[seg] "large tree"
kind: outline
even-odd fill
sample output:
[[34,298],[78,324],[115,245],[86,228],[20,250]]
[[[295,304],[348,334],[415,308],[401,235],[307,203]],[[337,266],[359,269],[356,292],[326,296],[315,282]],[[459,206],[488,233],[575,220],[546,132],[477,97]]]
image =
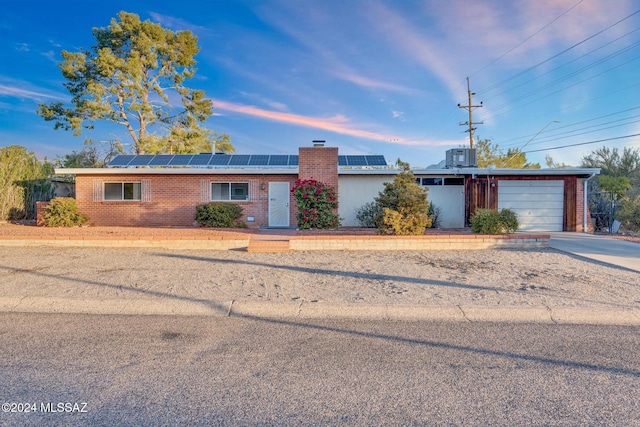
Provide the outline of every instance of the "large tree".
[[590,200],[590,207],[592,214],[601,215],[604,226],[609,227],[612,218],[609,218],[609,196],[597,193],[599,189],[610,193],[616,201],[616,211],[615,218],[621,221],[623,227],[640,233],[640,150],[636,148],[624,147],[621,155],[617,148],[611,148],[604,146],[582,158],[581,167],[600,168],[602,173],[598,176],[592,188],[596,193]]
[[0,148],[0,221],[11,219],[19,220],[33,218],[35,214],[35,202],[41,200],[49,200],[53,194],[53,189],[49,179],[53,173],[53,165],[46,161],[42,162],[38,161],[34,153],[21,146],[8,146]]
[[590,153],[590,154],[582,158],[581,166],[591,168],[601,168],[601,176],[609,176],[617,178],[623,177],[628,179],[631,185],[636,188],[640,187],[640,150],[629,147],[624,147],[621,155],[617,148],[611,148],[604,146]]
[[196,72],[194,56],[198,53],[197,38],[189,31],[172,31],[150,21],[141,21],[138,15],[121,11],[107,28],[93,28],[93,34],[97,43],[89,50],[81,49],[77,52],[62,51],[63,60],[59,65],[67,81],[64,85],[72,96],[70,106],[57,102],[39,105],[38,114],[48,121],[55,121],[55,129],[73,130],[74,135],[79,135],[83,128],[92,129],[96,121],[104,120],[124,126],[132,140],[134,151],[139,154],[170,152],[172,145],[182,145],[181,152],[209,151],[215,142],[217,151],[233,152],[233,148],[226,135],[218,135],[200,126],[212,113],[212,104],[203,91],[187,88],[184,84],[186,80],[192,78]]
[[532,169],[540,169],[540,163],[532,163],[528,162],[525,153],[517,149],[508,149],[506,153],[496,144],[492,144],[490,140],[486,139],[477,142],[476,146],[477,152],[478,167],[485,168],[492,165],[498,168]]

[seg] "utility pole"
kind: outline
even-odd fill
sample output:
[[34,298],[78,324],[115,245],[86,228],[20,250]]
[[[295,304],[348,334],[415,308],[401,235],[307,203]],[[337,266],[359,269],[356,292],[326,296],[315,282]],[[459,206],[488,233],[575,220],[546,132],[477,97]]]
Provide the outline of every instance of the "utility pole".
[[469,132],[470,148],[474,148],[474,144],[473,133],[476,128],[472,126],[478,124],[483,124],[483,121],[474,123],[472,120],[472,110],[475,108],[483,107],[483,103],[481,101],[480,105],[472,105],[472,97],[476,93],[472,93],[470,89],[470,82],[469,77],[467,77],[468,95],[468,105],[464,105],[458,104],[458,107],[461,108],[467,109],[469,114],[469,118],[467,122],[460,123],[461,126],[468,126],[468,130],[465,132]]

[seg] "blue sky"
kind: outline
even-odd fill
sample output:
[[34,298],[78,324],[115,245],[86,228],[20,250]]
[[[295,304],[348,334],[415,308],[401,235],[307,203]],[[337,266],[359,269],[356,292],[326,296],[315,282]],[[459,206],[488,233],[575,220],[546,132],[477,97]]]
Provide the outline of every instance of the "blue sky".
[[121,9],[175,30],[190,30],[199,38],[198,73],[187,85],[204,91],[213,102],[215,114],[204,124],[217,132],[229,134],[238,154],[296,154],[299,146],[310,146],[312,140],[322,139],[345,154],[382,154],[390,161],[400,158],[418,168],[443,161],[447,149],[468,145],[467,112],[456,105],[467,105],[466,77],[470,77],[474,105],[482,102],[484,107],[473,110],[477,138],[488,138],[504,149],[526,146],[529,160],[543,162],[546,154],[561,162],[578,165],[582,157],[600,146],[640,148],[640,125],[640,4],[635,0],[449,0],[402,1],[344,0],[182,1],[0,0],[0,146],[20,145],[50,159],[81,149],[84,138],[129,142],[125,129],[103,124],[77,138],[35,115],[38,103],[69,100],[58,65],[61,50],[75,51],[93,45],[92,27],[106,27]]

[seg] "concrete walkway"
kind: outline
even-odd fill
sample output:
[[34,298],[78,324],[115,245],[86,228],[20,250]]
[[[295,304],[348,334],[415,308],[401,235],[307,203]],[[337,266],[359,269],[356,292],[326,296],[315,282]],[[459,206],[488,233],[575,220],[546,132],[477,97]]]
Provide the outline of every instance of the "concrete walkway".
[[603,236],[574,232],[551,232],[550,247],[570,254],[579,257],[597,261],[611,265],[620,267],[634,271],[640,272],[640,244],[636,243],[619,240]]

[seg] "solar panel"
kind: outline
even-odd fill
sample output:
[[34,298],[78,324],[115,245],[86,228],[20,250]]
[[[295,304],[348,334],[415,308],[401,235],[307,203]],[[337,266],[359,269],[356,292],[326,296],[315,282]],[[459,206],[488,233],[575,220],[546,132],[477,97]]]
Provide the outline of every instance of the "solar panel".
[[189,166],[204,166],[208,165],[212,157],[212,154],[208,153],[200,153],[202,154],[194,155],[192,160],[189,162]]
[[339,155],[338,158],[338,165],[341,166],[348,166],[346,156],[342,155]]
[[216,154],[211,157],[210,163],[209,161],[209,166],[226,166],[229,162],[231,158],[231,156],[226,154]]
[[366,157],[367,164],[370,166],[387,166],[386,160],[385,160],[384,156],[380,155],[369,155],[364,157]]
[[168,165],[173,166],[188,166],[190,161],[195,156],[193,155],[186,155],[182,154],[184,155],[174,155],[173,159],[170,161]]
[[119,155],[115,157],[114,157],[109,164],[109,166],[127,166],[135,156],[133,155]]
[[367,164],[365,158],[365,156],[361,156],[359,155],[357,156],[354,155],[350,156],[345,156],[347,157],[347,161],[349,166],[366,166]]
[[249,161],[249,165],[252,166],[264,166],[268,164],[269,160],[269,155],[252,155]]
[[250,158],[252,156],[248,155],[232,155],[229,164],[231,166],[247,166]]
[[290,155],[289,158],[289,166],[298,166],[299,156],[297,155]]
[[287,155],[271,155],[269,159],[268,165],[271,166],[287,166],[289,161],[289,156]]
[[156,156],[154,155],[136,155],[128,165],[129,166],[144,166],[148,165],[151,160]]
[[173,155],[157,155],[149,162],[148,166],[167,166],[173,157]]

